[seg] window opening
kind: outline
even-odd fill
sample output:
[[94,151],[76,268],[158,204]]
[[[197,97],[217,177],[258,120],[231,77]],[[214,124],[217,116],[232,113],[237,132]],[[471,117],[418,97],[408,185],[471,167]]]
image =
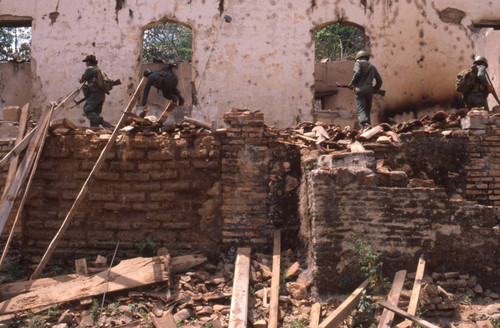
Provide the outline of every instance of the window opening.
[[29,62],[31,59],[31,26],[13,27],[0,27],[0,62],[9,62],[13,61],[18,62]]

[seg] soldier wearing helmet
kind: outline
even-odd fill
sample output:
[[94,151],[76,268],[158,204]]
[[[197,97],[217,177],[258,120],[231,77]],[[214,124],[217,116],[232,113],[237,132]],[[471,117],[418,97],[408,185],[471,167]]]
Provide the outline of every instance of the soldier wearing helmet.
[[95,55],[88,55],[82,60],[86,65],[86,69],[78,82],[83,83],[82,89],[86,100],[85,104],[83,108],[84,114],[90,123],[90,127],[97,128],[101,125],[104,127],[111,127],[111,124],[103,119],[101,115],[102,110],[105,99],[105,93],[97,85],[97,73],[98,68],[97,66],[98,62]]
[[144,89],[142,98],[141,103],[142,106],[145,106],[147,101],[148,95],[150,91],[151,86],[153,86],[159,90],[161,90],[164,98],[177,102],[179,106],[183,106],[184,100],[177,88],[178,81],[178,77],[174,74],[172,70],[176,65],[172,64],[168,64],[167,66],[154,72],[150,69],[146,69],[143,74],[148,80]]
[[[371,125],[370,115],[371,111],[373,94],[382,86],[383,81],[375,66],[369,62],[369,54],[365,51],[359,51],[355,57],[354,73],[348,88],[354,89],[355,94],[356,104],[359,121],[364,130]],[[372,84],[375,79],[375,85]]]
[[476,56],[473,63],[472,70],[477,76],[476,81],[470,92],[463,94],[463,99],[468,109],[476,107],[482,107],[486,110],[489,110],[487,99],[489,93],[493,93],[494,91],[493,87],[489,83],[487,78],[487,74],[486,70],[488,66],[488,60],[483,56]]

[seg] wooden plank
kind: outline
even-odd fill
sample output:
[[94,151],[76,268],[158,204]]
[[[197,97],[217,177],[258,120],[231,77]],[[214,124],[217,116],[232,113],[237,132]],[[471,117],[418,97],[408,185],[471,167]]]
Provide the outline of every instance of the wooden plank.
[[371,280],[367,279],[331,314],[319,325],[319,328],[331,328],[336,327],[342,323],[358,305],[363,291],[368,285]]
[[278,315],[280,279],[280,263],[281,243],[281,239],[280,230],[276,230],[274,233],[273,254],[272,279],[271,280],[270,304],[269,311],[269,317],[268,328],[278,328]]
[[[11,228],[10,232],[0,259],[0,268],[4,261],[8,251],[9,247],[14,235],[15,229],[20,219],[22,211],[28,195],[34,176],[36,172],[37,166],[41,157],[42,152],[44,145],[48,128],[50,124],[47,122],[43,128],[42,139],[39,146],[34,162],[32,166],[30,175],[27,182],[21,202],[18,208],[17,213]],[[53,106],[49,115],[51,116],[56,106]],[[2,209],[3,207],[3,201],[2,203]]]
[[[412,315],[415,315],[417,310],[418,302],[422,285],[422,280],[424,275],[426,260],[421,256],[418,264],[414,282],[409,304],[407,312]],[[399,328],[409,328],[412,324],[410,320],[407,319],[401,323],[396,326]]]
[[247,328],[247,322],[248,298],[249,285],[250,263],[251,248],[238,248],[235,266],[235,271],[233,281],[233,290],[231,300],[230,316],[229,319],[228,328]]
[[9,188],[4,202],[0,210],[0,234],[2,233],[18,194],[26,179],[27,175],[31,169],[36,155],[37,150],[45,136],[46,129],[44,128],[49,124],[49,120],[54,108],[53,107],[45,110],[42,115],[39,124],[41,127],[36,132],[29,145],[26,153],[16,173],[16,176]]
[[[28,114],[29,107],[29,103],[26,103],[21,110],[18,128],[18,132],[17,137],[15,143],[15,147],[23,140]],[[7,194],[7,191],[14,177],[17,167],[19,157],[17,154],[10,163],[8,173],[4,187],[2,198],[0,202],[1,206],[3,206],[3,203]]]
[[163,124],[168,118],[172,111],[176,108],[176,104],[174,102],[170,101],[161,115],[157,122],[161,124]]
[[124,114],[121,117],[119,121],[116,125],[112,134],[108,142],[102,151],[97,161],[81,189],[63,222],[60,228],[51,242],[42,259],[32,276],[31,279],[35,279],[38,278],[46,265],[62,236],[69,225],[73,216],[87,193],[89,184],[93,181],[95,175],[100,169],[108,153],[111,149],[117,139],[120,128],[126,118],[125,114],[132,110],[145,84],[146,79],[144,76],[140,82],[128,104]]
[[212,125],[208,123],[185,116],[184,117],[184,121],[194,124],[207,129],[212,130]]
[[43,288],[14,297],[0,303],[0,314],[4,314],[22,311],[42,306],[61,303],[99,295],[105,293],[119,291],[169,280],[168,279],[169,268],[165,265],[166,257],[155,257],[153,258],[137,258],[123,261],[115,267],[90,277],[78,276],[74,280]]
[[321,314],[321,304],[317,302],[318,303],[314,303],[311,309],[310,318],[310,323],[309,327],[312,328],[318,328]]
[[[387,302],[388,303],[394,306],[397,306],[404,283],[407,271],[405,270],[401,270],[396,273],[393,282],[391,289],[388,295]],[[394,318],[394,312],[384,309],[381,316],[379,323],[378,328],[384,328],[391,327],[392,322]]]
[[414,316],[386,302],[380,302],[379,304],[385,308],[401,316],[410,320],[420,326],[426,328],[439,328],[439,326],[433,324],[423,319]]

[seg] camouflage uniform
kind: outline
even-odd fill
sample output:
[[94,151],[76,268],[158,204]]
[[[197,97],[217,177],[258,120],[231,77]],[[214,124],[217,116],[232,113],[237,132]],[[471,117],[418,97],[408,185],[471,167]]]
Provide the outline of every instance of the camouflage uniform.
[[[382,79],[374,65],[364,58],[359,58],[354,65],[354,71],[352,79],[350,83],[354,88],[359,123],[364,127],[371,124],[370,117],[372,103],[373,93],[381,87],[382,83]],[[372,85],[374,79],[376,82],[375,86]]]
[[102,116],[100,116],[105,98],[105,93],[99,89],[96,82],[97,76],[97,68],[96,64],[91,66],[88,66],[82,76],[82,80],[86,82],[83,87],[84,94],[87,99],[83,108],[84,113],[87,118],[90,122],[90,127],[99,127],[99,123],[105,127],[109,127],[111,125],[104,120]]
[[159,90],[161,90],[164,98],[171,100],[175,102],[178,102],[179,106],[183,106],[184,100],[177,88],[178,80],[177,76],[171,71],[171,67],[167,66],[148,75],[147,76],[148,80],[144,89],[141,104],[143,107],[146,103],[151,86],[153,86]]
[[476,107],[484,107],[485,110],[489,110],[487,99],[489,93],[488,90],[488,86],[489,84],[486,75],[486,66],[482,64],[475,63],[472,67],[475,73],[477,71],[477,77],[475,86],[472,89],[472,91],[463,95],[464,101],[467,105],[469,109]]

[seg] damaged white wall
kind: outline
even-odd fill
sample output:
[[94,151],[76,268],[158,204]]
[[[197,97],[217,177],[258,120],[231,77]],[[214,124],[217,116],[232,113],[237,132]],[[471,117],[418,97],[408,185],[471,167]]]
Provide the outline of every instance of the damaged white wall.
[[[442,0],[438,2],[423,0],[336,0],[281,1],[203,0],[178,1],[146,0],[93,0],[76,2],[72,0],[1,0],[0,5],[0,21],[13,17],[32,17],[32,66],[34,106],[39,107],[53,100],[60,100],[79,85],[78,80],[86,66],[81,61],[86,53],[96,53],[100,66],[113,78],[121,78],[123,85],[114,89],[107,98],[103,114],[107,120],[115,121],[119,118],[141,76],[141,56],[143,31],[156,22],[170,20],[189,26],[193,32],[192,74],[197,99],[190,116],[210,122],[216,120],[222,126],[222,114],[232,108],[245,108],[264,111],[267,124],[284,127],[313,118],[314,64],[314,28],[339,21],[353,23],[363,27],[369,40],[367,49],[373,56],[372,61],[379,69],[388,95],[375,105],[375,110],[400,111],[410,104],[426,102],[445,102],[455,97],[454,80],[457,72],[471,62],[475,50],[470,26],[481,21],[500,21],[500,5],[499,1]],[[81,117],[81,107],[70,112],[66,111],[57,115],[77,119]],[[498,55],[499,43],[491,45],[490,50]],[[233,18],[229,24],[222,20],[226,14]]]

